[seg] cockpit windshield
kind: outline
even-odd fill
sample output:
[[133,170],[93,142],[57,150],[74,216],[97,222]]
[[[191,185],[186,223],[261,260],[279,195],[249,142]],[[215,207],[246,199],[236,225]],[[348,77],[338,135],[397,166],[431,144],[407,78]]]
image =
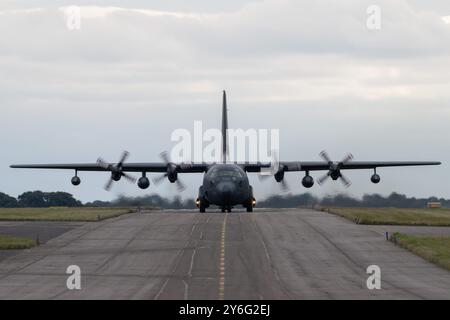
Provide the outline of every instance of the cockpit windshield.
[[229,169],[220,169],[216,168],[218,169],[213,169],[213,171],[211,173],[211,177],[213,178],[222,177],[220,178],[226,177],[238,179],[243,177],[242,176],[241,172],[237,169],[233,168]]

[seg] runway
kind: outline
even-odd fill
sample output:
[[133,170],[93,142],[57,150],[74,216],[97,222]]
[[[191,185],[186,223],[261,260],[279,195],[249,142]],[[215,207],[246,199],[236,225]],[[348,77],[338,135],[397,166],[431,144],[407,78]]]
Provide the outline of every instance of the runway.
[[[361,226],[327,213],[304,209],[259,210],[253,213],[239,212],[226,214],[217,212],[203,213],[192,211],[150,211],[93,223],[84,223],[41,246],[0,260],[0,299],[238,299],[450,299],[450,272],[433,265],[385,240],[384,227]],[[81,269],[81,290],[68,290],[66,268],[70,265],[78,265]],[[381,290],[368,290],[366,268],[370,265],[378,265],[381,269]]]

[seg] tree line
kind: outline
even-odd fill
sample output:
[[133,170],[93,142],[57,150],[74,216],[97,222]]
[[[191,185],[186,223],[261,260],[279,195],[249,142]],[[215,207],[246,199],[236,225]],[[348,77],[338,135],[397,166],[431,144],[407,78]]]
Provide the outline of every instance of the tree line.
[[[84,204],[80,201],[74,198],[72,194],[64,192],[53,192],[29,191],[20,195],[17,199],[6,194],[0,192],[0,208],[41,207],[55,207],[59,206],[68,207],[138,207],[136,206],[170,209],[195,209],[194,199],[182,199],[179,195],[171,199],[155,194],[137,197],[120,196],[116,199],[112,201],[97,201],[89,202]],[[390,207],[413,208],[422,208],[426,207],[428,202],[441,202],[442,206],[450,209],[450,200],[435,197],[423,198],[408,197],[405,195],[393,192],[388,196],[384,196],[377,194],[366,194],[360,199],[344,194],[331,195],[320,198],[309,193],[281,195],[275,195],[258,202],[257,206],[263,208],[293,208],[303,206],[313,206],[318,205],[325,206],[348,207]]]
[[301,206],[312,206],[319,205],[324,206],[347,207],[387,207],[410,208],[425,208],[429,202],[440,202],[443,207],[450,208],[450,200],[436,197],[422,198],[409,197],[403,194],[394,192],[387,196],[383,196],[379,194],[366,194],[360,200],[351,196],[343,194],[331,195],[320,198],[307,193],[296,195],[289,194],[282,196],[274,195],[258,203],[258,207],[279,208],[293,208]]
[[36,208],[55,207],[59,206],[68,207],[79,207],[83,205],[81,201],[75,199],[71,194],[64,192],[50,192],[34,191],[30,191],[19,195],[17,199],[6,194],[0,192],[0,208],[18,208],[25,207]]

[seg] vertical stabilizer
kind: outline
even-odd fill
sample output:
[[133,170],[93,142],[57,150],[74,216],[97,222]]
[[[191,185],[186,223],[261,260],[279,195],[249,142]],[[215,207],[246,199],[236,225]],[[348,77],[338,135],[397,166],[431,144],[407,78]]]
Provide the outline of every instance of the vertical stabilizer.
[[226,163],[227,159],[228,149],[228,136],[227,132],[228,128],[227,105],[227,102],[226,91],[223,91],[223,98],[222,119],[222,159],[223,163]]

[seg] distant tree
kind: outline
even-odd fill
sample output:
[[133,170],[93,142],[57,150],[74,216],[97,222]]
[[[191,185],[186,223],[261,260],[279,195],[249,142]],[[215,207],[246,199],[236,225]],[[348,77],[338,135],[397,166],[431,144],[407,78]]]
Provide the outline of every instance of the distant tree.
[[17,199],[14,198],[6,194],[2,193],[0,193],[0,207],[3,208],[13,208],[18,207],[18,204]]
[[85,206],[88,207],[109,207],[111,206],[111,202],[107,201],[101,201],[97,200],[95,201],[86,203]]
[[410,206],[408,202],[407,197],[404,195],[393,192],[388,198],[388,200],[389,206],[394,207],[408,207]]
[[195,209],[196,207],[195,203],[195,199],[191,198],[187,198],[189,199],[185,199],[182,204],[182,208],[187,209]]
[[18,203],[20,207],[48,207],[47,203],[45,199],[45,194],[41,191],[29,191],[31,192],[26,192],[21,195],[19,195],[18,199]]
[[334,206],[355,207],[360,207],[362,203],[358,200],[347,195],[341,194],[337,194],[339,195],[332,196],[328,196],[323,199],[322,198],[321,204],[323,205],[330,206]]
[[294,195],[290,194],[283,196],[279,195],[275,195],[257,202],[257,207],[274,208],[293,208],[303,206],[311,206],[316,204],[320,201],[309,193]]
[[54,192],[50,193],[44,193],[44,199],[46,202],[47,206],[52,207],[60,206],[65,207],[77,207],[82,206],[82,203],[74,198],[73,195],[65,192]]
[[40,191],[34,191],[30,192],[26,192],[18,197],[18,205],[21,207],[49,207],[53,206],[74,207],[82,206],[82,203],[74,198],[71,194],[63,192],[52,192],[48,193]]
[[388,206],[385,204],[387,203],[386,198],[378,194],[371,194],[369,195],[367,194],[363,196],[362,201],[362,205],[366,207],[384,207]]
[[182,207],[182,200],[180,196],[178,195],[174,197],[174,199],[171,204],[170,207],[174,209],[181,209]]
[[129,197],[122,195],[110,203],[111,206],[121,207],[136,206],[144,206],[157,208],[174,209],[191,209],[195,208],[195,204],[194,199],[187,199],[183,201],[181,197],[177,196],[173,199],[168,199],[156,194],[149,195],[138,197]]

